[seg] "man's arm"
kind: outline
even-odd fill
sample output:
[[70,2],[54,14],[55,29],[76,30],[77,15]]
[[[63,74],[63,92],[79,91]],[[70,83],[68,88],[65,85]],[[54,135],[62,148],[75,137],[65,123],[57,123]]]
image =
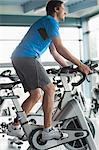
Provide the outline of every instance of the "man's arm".
[[58,52],[55,47],[53,43],[51,43],[49,47],[50,51],[50,52],[54,58],[62,67],[66,67],[67,65],[64,59]]
[[73,64],[77,65],[82,72],[86,74],[90,74],[88,73],[91,72],[90,68],[86,65],[80,62],[79,58],[78,60],[74,55],[71,54],[73,53],[71,53],[64,47],[60,38],[61,37],[53,37],[52,41],[55,46],[56,49],[58,53],[66,59],[73,63]]

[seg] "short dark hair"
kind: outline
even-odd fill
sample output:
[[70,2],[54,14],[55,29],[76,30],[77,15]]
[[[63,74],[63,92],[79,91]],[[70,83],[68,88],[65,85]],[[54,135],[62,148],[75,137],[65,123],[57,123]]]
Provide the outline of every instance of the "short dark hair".
[[47,3],[46,8],[47,15],[51,15],[54,14],[55,10],[55,7],[60,7],[61,5],[62,3],[63,5],[63,1],[59,0],[51,0]]

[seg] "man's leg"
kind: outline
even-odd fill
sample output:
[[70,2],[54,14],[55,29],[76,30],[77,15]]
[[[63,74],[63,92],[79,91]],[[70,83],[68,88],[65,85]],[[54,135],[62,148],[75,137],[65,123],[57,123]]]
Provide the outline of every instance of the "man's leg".
[[[41,97],[41,90],[38,88],[34,90],[32,90],[28,93],[30,93],[30,96],[24,101],[22,105],[22,109],[25,111],[26,115],[30,112],[33,107],[38,101]],[[17,118],[15,118],[14,121],[13,125],[19,125],[19,122]]]
[[[22,105],[23,110],[27,113],[25,114],[28,114],[32,108],[37,102],[40,98],[41,96],[40,89],[38,89],[40,88],[36,89],[30,92],[30,96],[26,99]],[[14,119],[14,122],[8,125],[8,129],[7,134],[11,136],[15,136],[19,138],[22,138],[23,140],[27,140],[27,138],[23,130],[22,129],[21,127],[20,129],[20,124],[17,117]]]
[[30,91],[30,95],[24,102],[23,101],[22,108],[25,112],[27,114],[30,112],[33,107],[38,101],[41,97],[41,91],[38,87],[37,89],[33,90]]
[[52,126],[52,118],[53,104],[54,100],[55,88],[53,84],[51,83],[49,83],[49,84],[43,87],[44,94],[43,99],[43,104],[44,118],[44,127],[47,128]]
[[53,84],[51,83],[50,83],[43,88],[44,92],[43,103],[44,119],[44,128],[42,132],[42,140],[47,141],[45,140],[60,139],[62,135],[61,135],[60,131],[56,128],[52,127],[52,116],[53,106],[54,98],[55,88]]

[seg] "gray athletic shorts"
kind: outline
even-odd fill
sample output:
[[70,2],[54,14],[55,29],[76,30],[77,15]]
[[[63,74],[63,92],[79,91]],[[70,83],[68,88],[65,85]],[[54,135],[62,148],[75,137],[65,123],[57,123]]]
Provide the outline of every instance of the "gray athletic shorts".
[[46,71],[40,62],[35,58],[30,58],[24,57],[26,58],[17,58],[13,60],[12,61],[13,66],[16,71],[16,72],[19,77],[19,78],[21,81],[24,88],[24,90],[25,92],[33,90],[37,88],[41,88],[45,86],[46,85],[51,82],[46,72]]

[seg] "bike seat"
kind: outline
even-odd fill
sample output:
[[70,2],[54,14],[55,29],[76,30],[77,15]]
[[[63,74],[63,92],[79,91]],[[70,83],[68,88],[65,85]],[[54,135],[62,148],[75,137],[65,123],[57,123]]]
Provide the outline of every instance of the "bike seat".
[[4,83],[0,84],[0,90],[5,89],[13,90],[11,89],[16,85],[20,84],[22,82],[18,81],[14,81],[16,82],[8,83]]

